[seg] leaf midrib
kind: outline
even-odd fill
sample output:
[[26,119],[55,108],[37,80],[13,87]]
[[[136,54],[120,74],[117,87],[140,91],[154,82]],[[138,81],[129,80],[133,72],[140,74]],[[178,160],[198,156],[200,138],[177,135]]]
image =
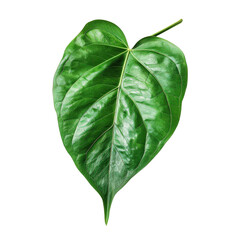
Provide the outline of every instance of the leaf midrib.
[[110,207],[111,201],[109,193],[109,183],[110,177],[111,163],[113,147],[113,143],[115,134],[115,124],[116,118],[118,114],[119,102],[119,98],[121,90],[122,82],[124,73],[126,68],[127,62],[129,57],[130,49],[128,49],[124,62],[123,68],[121,74],[119,82],[117,95],[116,100],[115,112],[112,126],[112,134],[111,147],[109,161],[108,181],[107,192],[107,214],[109,214]]

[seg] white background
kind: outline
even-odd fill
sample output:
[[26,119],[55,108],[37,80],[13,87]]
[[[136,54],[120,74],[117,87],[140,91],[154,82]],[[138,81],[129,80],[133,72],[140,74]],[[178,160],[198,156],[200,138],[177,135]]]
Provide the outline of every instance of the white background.
[[[1,1],[0,8],[1,35],[0,40],[0,142],[0,240],[63,240],[120,239],[205,240],[240,239],[240,106],[240,40],[239,29],[240,21],[238,1],[204,0],[200,1],[184,0],[152,1],[116,1],[112,0],[86,1],[52,1],[48,0],[36,1],[10,1]],[[153,161],[130,181],[116,196],[113,202],[108,227],[105,226],[101,198],[78,171],[63,146],[58,129],[57,121],[52,98],[52,82],[54,73],[66,46],[81,30],[87,22],[96,19],[103,19],[111,21],[118,25],[126,35],[130,47],[141,38],[154,33],[180,19],[184,20],[182,24],[161,35],[181,48],[185,54],[189,69],[189,80],[179,125],[173,136]]]

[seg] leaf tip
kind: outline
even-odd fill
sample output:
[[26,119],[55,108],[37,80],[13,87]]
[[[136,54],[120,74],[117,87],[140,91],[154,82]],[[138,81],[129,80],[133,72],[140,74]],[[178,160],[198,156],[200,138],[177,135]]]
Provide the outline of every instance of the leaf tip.
[[109,218],[109,213],[107,216],[105,213],[105,225],[107,226]]
[[105,199],[103,199],[104,211],[105,223],[107,226],[108,222],[110,213],[111,204],[112,202],[112,198],[109,198],[109,196]]
[[104,211],[105,223],[107,226],[108,223],[110,211],[110,203],[109,205],[107,201],[106,205],[104,202]]

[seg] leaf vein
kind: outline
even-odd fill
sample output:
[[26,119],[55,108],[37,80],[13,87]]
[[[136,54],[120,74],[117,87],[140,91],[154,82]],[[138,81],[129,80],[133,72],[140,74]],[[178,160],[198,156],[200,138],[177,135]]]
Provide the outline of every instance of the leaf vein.
[[62,101],[61,109],[60,112],[62,112],[62,109],[64,101],[67,95],[72,88],[74,84],[78,81],[83,77],[84,77],[91,71],[95,68],[105,64],[106,63],[112,60],[113,60],[118,57],[125,53],[127,51],[125,51],[121,53],[117,55],[116,55],[113,57],[108,59],[103,62],[102,62],[99,64],[91,68],[85,73],[78,78],[72,85],[68,90],[65,95]]
[[102,96],[93,103],[84,113],[79,120],[74,132],[72,140],[73,140],[74,137],[79,124],[83,117],[89,110],[91,107],[103,98],[109,94],[117,89],[119,89],[117,88],[119,87],[115,88],[111,90]]
[[157,52],[157,51],[145,49],[134,49],[134,51],[148,51],[156,53],[156,54],[164,56],[174,63],[178,72],[181,82],[181,92],[180,96],[182,96],[182,86],[183,82],[182,77],[180,73],[180,71],[177,65],[177,64],[173,59],[166,55],[162,53]]

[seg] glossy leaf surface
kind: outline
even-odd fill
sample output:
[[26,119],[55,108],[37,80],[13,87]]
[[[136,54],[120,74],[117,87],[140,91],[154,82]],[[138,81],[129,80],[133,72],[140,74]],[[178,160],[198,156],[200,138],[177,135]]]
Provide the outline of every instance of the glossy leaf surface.
[[109,216],[110,207],[114,196],[132,177],[149,163],[160,150],[173,133],[179,121],[181,106],[187,83],[187,67],[184,55],[180,49],[164,39],[152,36],[141,39],[133,48],[129,49],[125,36],[119,28],[112,23],[101,20],[95,20],[87,24],[80,33],[67,47],[55,75],[53,89],[55,109],[57,113],[60,132],[65,147],[80,171],[101,196],[104,204],[106,223]]

